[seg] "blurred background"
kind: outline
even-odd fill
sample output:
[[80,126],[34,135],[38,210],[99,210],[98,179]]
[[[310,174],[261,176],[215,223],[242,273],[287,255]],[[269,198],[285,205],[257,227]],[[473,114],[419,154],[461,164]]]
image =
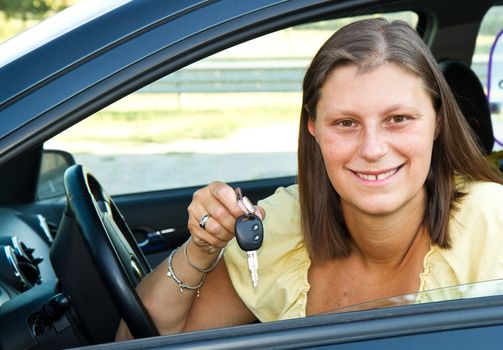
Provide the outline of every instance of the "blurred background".
[[0,42],[4,41],[18,33],[27,29],[42,20],[53,15],[58,12],[78,2],[80,0],[0,0]]

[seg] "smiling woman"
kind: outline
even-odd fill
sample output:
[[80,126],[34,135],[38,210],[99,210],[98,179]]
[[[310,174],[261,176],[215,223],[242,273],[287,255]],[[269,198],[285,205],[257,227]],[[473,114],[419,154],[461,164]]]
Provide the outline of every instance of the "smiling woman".
[[[242,212],[232,187],[217,181],[196,192],[188,209],[191,238],[183,246],[183,254],[177,250],[139,285],[138,292],[162,334],[245,323],[255,320],[268,321],[313,315],[343,307],[401,294],[414,293],[429,288],[503,277],[503,269],[490,263],[498,261],[503,237],[497,230],[502,224],[503,211],[496,203],[503,194],[502,180],[484,159],[433,57],[418,34],[404,22],[371,19],[354,22],[336,32],[318,51],[305,75],[299,137],[299,185],[278,189],[274,195],[258,203],[256,214],[263,220],[265,234],[263,246],[258,252],[260,284],[251,286],[243,253],[233,238]],[[117,337],[127,337],[127,329],[123,323]],[[248,262],[252,275],[256,267],[248,254]],[[225,262],[215,253],[225,248]],[[457,151],[454,143],[463,144],[463,155]],[[182,293],[184,289],[197,289],[197,293]],[[218,312],[225,316],[216,319],[211,316]],[[166,282],[165,269],[170,271]],[[471,248],[477,241],[478,249]],[[490,206],[481,206],[483,200]]]

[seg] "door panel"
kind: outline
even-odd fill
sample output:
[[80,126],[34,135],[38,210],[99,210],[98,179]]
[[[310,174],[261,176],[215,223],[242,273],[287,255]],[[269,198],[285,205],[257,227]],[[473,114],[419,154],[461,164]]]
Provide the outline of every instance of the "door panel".
[[[115,196],[114,199],[146,255],[151,265],[155,266],[163,260],[169,251],[183,243],[188,237],[187,223],[188,217],[187,208],[191,201],[193,193],[200,187],[191,187],[180,189],[128,195]],[[292,185],[295,181],[295,177],[283,177],[279,178],[253,181],[231,183],[231,187],[240,187],[245,195],[255,202],[272,194],[277,187]]]

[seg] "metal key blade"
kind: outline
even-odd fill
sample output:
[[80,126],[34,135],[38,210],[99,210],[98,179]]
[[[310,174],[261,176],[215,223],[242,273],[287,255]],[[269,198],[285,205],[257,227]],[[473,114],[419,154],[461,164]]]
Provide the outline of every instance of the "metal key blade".
[[258,263],[257,252],[255,251],[249,251],[247,252],[248,260],[248,265],[250,272],[251,277],[254,288],[258,288]]

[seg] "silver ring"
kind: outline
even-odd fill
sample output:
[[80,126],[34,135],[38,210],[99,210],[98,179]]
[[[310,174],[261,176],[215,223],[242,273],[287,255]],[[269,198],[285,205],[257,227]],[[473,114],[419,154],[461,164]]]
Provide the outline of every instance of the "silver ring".
[[210,214],[206,214],[200,219],[199,224],[199,226],[204,229],[205,229],[206,222],[207,222],[210,216],[208,215]]
[[208,245],[207,248],[208,254],[210,254],[210,255],[215,253],[218,249],[212,245]]

